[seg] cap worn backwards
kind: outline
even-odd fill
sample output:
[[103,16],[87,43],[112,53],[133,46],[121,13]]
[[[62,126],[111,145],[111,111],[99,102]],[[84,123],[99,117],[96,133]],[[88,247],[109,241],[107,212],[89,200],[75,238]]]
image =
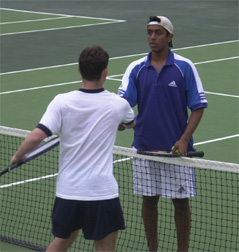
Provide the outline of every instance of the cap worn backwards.
[[[167,17],[161,16],[151,16],[149,19],[147,26],[148,25],[159,25],[163,27],[165,29],[171,34],[173,34],[173,26],[171,22]],[[169,47],[173,47],[172,41],[169,42]]]

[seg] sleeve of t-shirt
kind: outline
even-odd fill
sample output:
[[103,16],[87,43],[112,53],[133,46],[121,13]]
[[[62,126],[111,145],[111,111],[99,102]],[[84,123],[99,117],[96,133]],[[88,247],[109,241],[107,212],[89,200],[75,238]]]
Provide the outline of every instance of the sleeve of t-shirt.
[[118,95],[123,98],[127,100],[131,107],[134,107],[137,103],[137,90],[135,85],[136,81],[137,73],[138,70],[137,65],[135,68],[134,62],[130,64],[125,73],[122,79],[122,82],[118,90]]
[[186,68],[185,74],[185,78],[186,90],[188,98],[188,107],[193,111],[200,108],[206,108],[208,104],[203,87],[201,80],[197,71],[194,65],[190,62]]
[[55,97],[48,106],[40,121],[38,125],[44,125],[39,127],[44,127],[48,129],[52,134],[55,134],[60,131],[62,119],[61,108],[61,99],[60,95],[59,95]]
[[122,100],[124,104],[124,117],[122,121],[123,124],[127,125],[131,124],[134,120],[134,112],[132,108],[131,108],[129,103],[126,100],[122,99]]

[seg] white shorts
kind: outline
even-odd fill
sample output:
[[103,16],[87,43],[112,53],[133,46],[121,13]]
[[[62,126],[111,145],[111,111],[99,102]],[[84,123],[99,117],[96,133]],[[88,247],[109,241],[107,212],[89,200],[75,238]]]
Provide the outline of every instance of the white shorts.
[[173,165],[174,164],[168,164],[142,159],[135,158],[133,162],[133,175],[134,189],[134,193],[146,196],[157,196],[159,195],[165,198],[187,198],[191,197],[196,196],[196,181],[195,177],[194,168],[190,167]]

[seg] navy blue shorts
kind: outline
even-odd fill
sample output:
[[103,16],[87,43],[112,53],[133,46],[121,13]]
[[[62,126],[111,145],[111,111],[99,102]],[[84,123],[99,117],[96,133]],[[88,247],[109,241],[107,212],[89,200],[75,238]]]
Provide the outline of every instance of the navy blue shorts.
[[86,201],[68,200],[56,197],[52,215],[52,222],[53,228],[52,232],[55,237],[61,238],[65,239],[70,237],[71,233],[77,230],[82,229],[85,239],[94,240],[100,240],[109,234],[116,231],[125,229],[124,220],[119,198],[109,199],[111,200],[91,201]]

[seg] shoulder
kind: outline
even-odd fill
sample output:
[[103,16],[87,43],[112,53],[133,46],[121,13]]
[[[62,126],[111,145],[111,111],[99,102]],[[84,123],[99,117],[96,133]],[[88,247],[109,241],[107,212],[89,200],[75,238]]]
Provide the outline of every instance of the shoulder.
[[174,61],[177,65],[177,63],[181,65],[187,65],[191,66],[194,65],[191,60],[187,58],[182,56],[175,53],[174,54]]
[[197,73],[196,67],[195,66],[193,62],[189,59],[180,55],[174,53],[174,62],[175,66],[179,68],[179,69],[183,74],[191,72],[195,74],[196,73]]
[[117,94],[107,90],[103,90],[105,91],[101,93],[103,94],[101,95],[106,96],[109,98],[113,100],[121,102],[119,101],[123,100],[125,99],[123,99],[118,95]]
[[68,98],[73,97],[80,94],[81,92],[78,91],[80,90],[75,90],[73,91],[68,92],[66,93],[60,93],[55,96],[54,99],[58,100],[63,99],[64,99]]
[[143,64],[147,61],[148,55],[147,55],[143,57],[130,63],[129,67],[130,66],[135,66]]
[[69,100],[75,99],[74,98],[75,96],[79,96],[79,92],[80,93],[78,90],[74,90],[76,91],[72,91],[67,93],[62,93],[58,94],[54,97],[50,103],[50,104],[60,107],[62,107],[69,102]]
[[130,63],[127,69],[127,72],[131,72],[131,71],[139,69],[146,64],[148,56],[145,56],[141,58]]
[[118,95],[118,94],[105,90],[104,93],[106,95],[108,100],[111,100],[111,103],[116,104],[117,104],[117,106],[121,105],[123,106],[127,106],[129,105],[127,100],[126,100]]

